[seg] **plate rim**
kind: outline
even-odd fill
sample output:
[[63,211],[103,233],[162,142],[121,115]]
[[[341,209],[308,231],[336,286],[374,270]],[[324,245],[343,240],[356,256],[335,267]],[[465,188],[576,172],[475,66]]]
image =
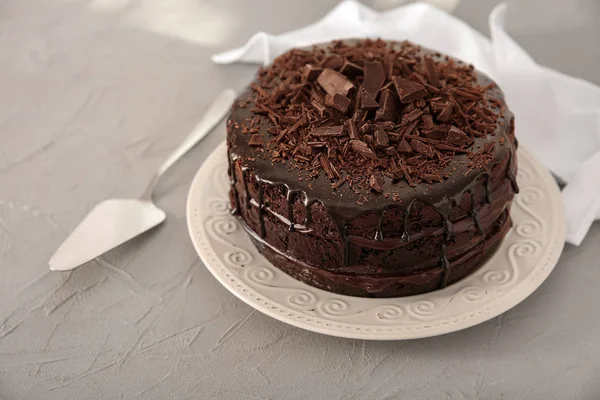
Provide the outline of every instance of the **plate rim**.
[[[342,330],[330,328],[336,323],[317,316],[308,318],[280,303],[264,299],[252,292],[256,291],[241,282],[235,284],[236,278],[226,273],[222,275],[218,268],[228,270],[216,255],[207,240],[206,232],[195,231],[193,218],[196,197],[194,189],[213,172],[209,167],[211,163],[218,162],[219,154],[225,146],[225,140],[213,149],[196,173],[190,185],[186,205],[186,218],[189,234],[195,249],[203,263],[220,284],[242,301],[266,315],[293,326],[315,332],[332,336],[355,339],[378,340],[406,340],[436,336],[454,332],[474,326],[494,318],[519,304],[537,290],[550,274],[557,263],[563,250],[566,233],[566,220],[560,190],[549,172],[532,153],[520,146],[518,150],[520,156],[526,156],[542,176],[545,188],[551,193],[552,214],[558,226],[551,230],[552,238],[545,247],[549,249],[540,260],[534,273],[508,293],[483,306],[479,305],[455,318],[447,318],[436,321],[432,321],[422,328],[408,327],[401,329],[397,326],[390,325],[389,330],[381,330],[369,329],[369,324],[353,323],[360,328]],[[341,295],[324,291],[335,297],[356,299],[356,297]],[[315,290],[321,290],[301,282],[296,281],[302,286]],[[365,303],[377,299],[362,298]],[[524,284],[528,280],[530,284]]]

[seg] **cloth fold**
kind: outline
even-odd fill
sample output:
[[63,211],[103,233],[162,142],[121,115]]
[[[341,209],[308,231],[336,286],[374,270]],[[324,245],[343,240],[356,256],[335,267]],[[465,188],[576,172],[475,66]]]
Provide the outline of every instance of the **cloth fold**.
[[493,9],[489,17],[491,40],[458,19],[430,5],[421,3],[410,4],[380,13],[354,0],[345,0],[320,20],[306,27],[276,36],[261,32],[257,33],[242,47],[213,55],[213,63],[224,64],[239,62],[269,64],[279,55],[291,48],[346,38],[381,38],[391,40],[408,40],[462,59],[493,78],[504,91],[510,108],[515,113],[518,139],[557,176],[567,183],[563,191],[567,220],[567,241],[575,245],[581,244],[595,218],[600,220],[600,87],[539,65],[507,34],[504,25],[507,6],[502,4]]

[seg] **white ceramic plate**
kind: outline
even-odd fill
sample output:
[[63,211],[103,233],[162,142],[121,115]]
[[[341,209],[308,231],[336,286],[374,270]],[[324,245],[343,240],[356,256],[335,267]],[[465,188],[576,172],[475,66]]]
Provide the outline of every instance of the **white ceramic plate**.
[[193,243],[206,267],[229,291],[254,308],[274,318],[301,328],[329,335],[352,338],[382,340],[419,338],[443,334],[467,328],[497,316],[513,307],[530,295],[550,274],[562,251],[565,235],[565,218],[559,189],[548,171],[527,150],[519,149],[519,166],[518,181],[521,191],[516,197],[512,207],[514,225],[494,255],[478,270],[468,277],[442,290],[417,296],[382,299],[370,299],[338,295],[309,286],[290,277],[273,266],[257,251],[239,223],[229,212],[226,150],[224,142],[209,157],[198,172],[191,186],[187,206],[188,227]]

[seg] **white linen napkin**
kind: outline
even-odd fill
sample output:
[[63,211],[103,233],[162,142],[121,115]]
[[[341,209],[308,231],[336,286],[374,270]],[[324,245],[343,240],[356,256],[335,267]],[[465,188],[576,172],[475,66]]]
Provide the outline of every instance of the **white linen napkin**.
[[536,64],[526,52],[510,38],[504,29],[505,4],[498,5],[489,16],[491,41],[462,21],[429,5],[420,3],[407,5],[385,12],[379,13],[354,0],[345,0],[319,21],[306,27],[277,36],[261,32],[256,34],[242,47],[214,55],[212,61],[219,64],[239,62],[268,64],[276,57],[289,49],[342,38],[380,38],[392,40],[409,40],[429,48],[446,53],[470,63],[497,81],[505,93],[509,106],[516,116],[517,137],[531,151],[557,176],[567,182],[563,192],[567,218],[567,241],[575,245],[581,243],[595,219],[600,219],[600,88],[588,82],[558,72]]

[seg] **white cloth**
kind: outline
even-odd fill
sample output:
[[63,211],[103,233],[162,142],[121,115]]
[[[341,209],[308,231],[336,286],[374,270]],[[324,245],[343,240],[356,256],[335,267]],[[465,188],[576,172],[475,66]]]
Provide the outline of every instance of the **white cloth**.
[[600,217],[600,88],[580,79],[568,76],[536,64],[527,53],[510,38],[504,29],[505,4],[497,6],[489,16],[491,41],[462,21],[426,4],[416,3],[379,13],[354,0],[346,0],[315,24],[277,36],[261,32],[254,35],[245,46],[214,55],[212,59],[215,63],[224,64],[237,62],[269,64],[274,58],[291,48],[337,39],[367,37],[394,40],[409,40],[467,61],[496,80],[505,92],[509,106],[516,116],[517,137],[531,151],[557,176],[568,182],[563,192],[567,218],[567,241],[577,246],[581,243],[594,220]]

